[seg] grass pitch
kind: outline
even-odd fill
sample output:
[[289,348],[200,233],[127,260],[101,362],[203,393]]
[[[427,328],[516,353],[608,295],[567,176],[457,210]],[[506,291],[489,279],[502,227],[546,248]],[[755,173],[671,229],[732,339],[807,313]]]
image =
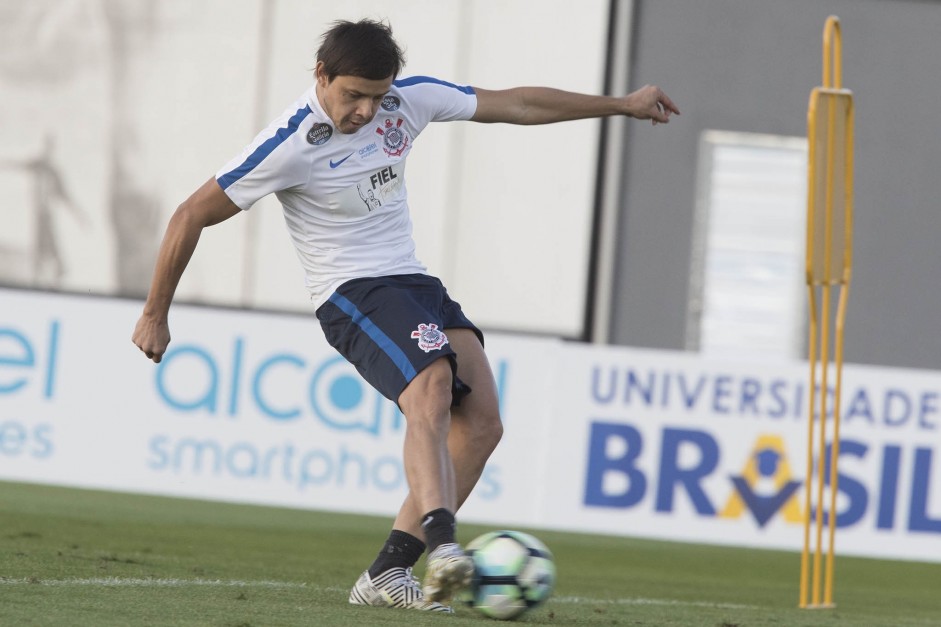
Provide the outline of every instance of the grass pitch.
[[[461,605],[454,616],[351,606],[346,602],[350,585],[371,561],[388,531],[389,519],[237,505],[7,483],[0,483],[0,625],[33,626],[154,626],[167,625],[244,627],[299,626],[449,625],[456,627],[496,623]],[[941,603],[936,587],[941,578],[941,564],[859,559],[838,556],[835,595],[838,607],[831,610],[797,610],[799,554],[660,542],[536,530],[535,534],[554,551],[559,573],[555,595],[547,604],[515,621],[526,625],[683,626],[734,627],[759,626],[936,625],[941,623]],[[462,524],[458,538],[465,543],[490,528]]]

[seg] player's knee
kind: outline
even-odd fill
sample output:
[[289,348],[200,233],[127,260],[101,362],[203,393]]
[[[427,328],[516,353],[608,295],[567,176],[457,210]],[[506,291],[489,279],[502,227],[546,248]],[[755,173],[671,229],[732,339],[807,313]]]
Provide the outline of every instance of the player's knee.
[[449,419],[449,413],[452,397],[452,373],[450,365],[447,359],[439,359],[420,372],[408,385],[399,397],[399,404],[409,423],[427,423],[433,426],[442,426],[435,423]]
[[502,438],[504,430],[503,425],[498,409],[494,408],[490,410],[481,411],[471,419],[474,442],[474,448],[489,455],[497,446]]
[[503,434],[503,425],[498,421],[495,423],[490,423],[484,428],[478,431],[476,439],[476,447],[480,452],[485,453],[488,457],[495,450],[502,438]]
[[491,420],[488,421],[487,426],[488,445],[491,452],[493,451],[502,439],[504,431],[503,423],[498,412],[495,412]]

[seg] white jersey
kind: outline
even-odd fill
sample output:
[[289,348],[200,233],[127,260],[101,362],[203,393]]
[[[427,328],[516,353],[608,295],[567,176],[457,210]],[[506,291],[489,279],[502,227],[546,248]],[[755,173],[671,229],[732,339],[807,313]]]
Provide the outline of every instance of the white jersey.
[[427,272],[416,256],[405,183],[405,162],[416,137],[432,121],[470,120],[478,105],[473,89],[426,77],[413,77],[394,81],[375,118],[352,135],[338,132],[320,105],[313,86],[216,174],[216,181],[234,203],[245,211],[268,193],[275,193],[282,205],[286,223],[306,276],[305,282],[316,308],[325,302],[340,284],[354,278]]

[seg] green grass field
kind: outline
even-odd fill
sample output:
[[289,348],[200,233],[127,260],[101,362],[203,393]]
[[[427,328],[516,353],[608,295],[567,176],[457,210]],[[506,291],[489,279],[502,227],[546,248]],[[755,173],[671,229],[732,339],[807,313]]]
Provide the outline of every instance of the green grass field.
[[[204,502],[7,483],[0,485],[0,625],[124,626],[145,625],[281,626],[468,625],[497,624],[462,605],[454,616],[348,606],[349,587],[374,556],[388,530],[388,519]],[[941,565],[838,557],[835,595],[838,607],[831,610],[797,610],[799,556],[795,553],[727,548],[588,535],[535,531],[555,553],[559,574],[555,596],[545,605],[515,621],[526,625],[585,625],[746,627],[763,625],[888,626],[941,624]],[[465,542],[490,528],[462,524],[458,538]]]

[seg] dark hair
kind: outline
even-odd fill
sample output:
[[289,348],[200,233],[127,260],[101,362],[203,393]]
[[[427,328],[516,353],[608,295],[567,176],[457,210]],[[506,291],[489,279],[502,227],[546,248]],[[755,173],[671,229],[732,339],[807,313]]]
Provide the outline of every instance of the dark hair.
[[334,22],[333,26],[323,35],[321,45],[317,53],[317,62],[323,62],[327,79],[331,81],[337,76],[354,76],[371,80],[379,80],[397,76],[405,63],[404,53],[393,38],[391,25],[377,21],[364,19],[354,23],[343,20]]

